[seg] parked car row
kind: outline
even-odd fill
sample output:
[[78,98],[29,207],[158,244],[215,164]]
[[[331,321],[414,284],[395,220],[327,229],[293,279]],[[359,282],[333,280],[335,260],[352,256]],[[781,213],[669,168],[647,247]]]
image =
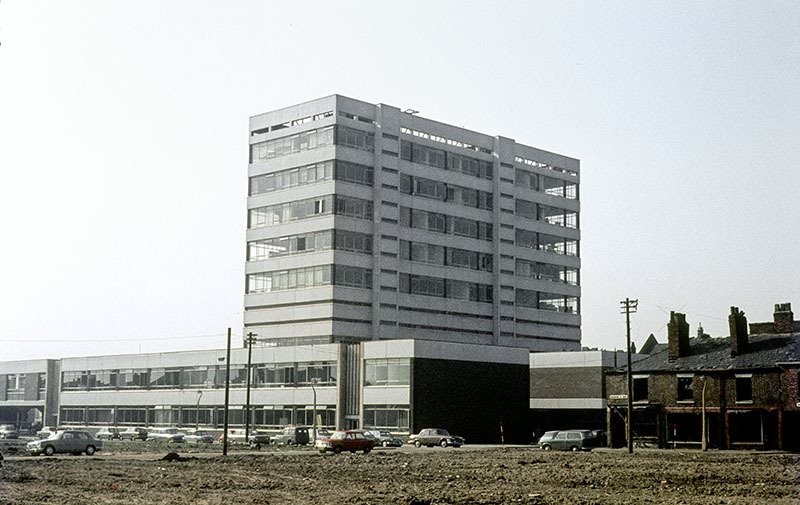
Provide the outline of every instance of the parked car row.
[[[49,427],[37,432],[38,440],[28,444],[29,451],[36,454],[54,452],[78,452],[71,450],[60,450],[70,444],[62,441],[86,440],[84,434],[88,434],[92,442],[86,445],[93,447],[87,450],[92,453],[100,448],[103,440],[133,441],[137,440],[170,443],[187,443],[200,444],[223,440],[223,436],[210,431],[198,430],[189,430],[185,432],[176,427],[153,427],[149,428],[131,427],[125,429],[113,427],[103,427],[92,436],[89,431]],[[247,442],[251,447],[258,448],[267,445],[313,445],[324,452],[359,451],[369,452],[373,447],[401,447],[405,441],[386,430],[348,430],[331,432],[325,429],[314,429],[304,426],[287,426],[277,433],[272,434],[259,430],[253,430],[248,433]],[[426,429],[409,438],[408,442],[418,447],[435,445],[459,447],[464,443],[463,438],[451,436],[445,429]],[[245,443],[245,429],[230,429],[227,437],[229,444]],[[19,436],[12,425],[1,425],[0,432],[2,437],[11,438]],[[87,452],[85,447],[79,452]]]

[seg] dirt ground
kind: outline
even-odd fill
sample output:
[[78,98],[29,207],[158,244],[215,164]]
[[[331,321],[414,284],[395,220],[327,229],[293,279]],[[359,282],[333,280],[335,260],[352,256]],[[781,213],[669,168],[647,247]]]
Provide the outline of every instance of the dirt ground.
[[207,451],[179,449],[180,461],[163,461],[166,449],[141,452],[109,449],[94,456],[18,457],[7,458],[0,472],[0,504],[190,504],[405,504],[412,505],[467,504],[765,504],[800,504],[800,455],[746,452],[708,452],[672,450],[639,450],[632,457],[624,450],[596,450],[590,453],[545,453],[533,448],[464,448],[459,449],[426,448],[378,449],[369,454],[319,454],[311,450],[233,451],[226,458]]

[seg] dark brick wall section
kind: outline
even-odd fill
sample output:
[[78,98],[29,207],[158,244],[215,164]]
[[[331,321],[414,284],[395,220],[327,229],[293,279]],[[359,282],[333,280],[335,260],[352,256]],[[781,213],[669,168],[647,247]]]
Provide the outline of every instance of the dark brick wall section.
[[565,367],[561,368],[535,368],[530,370],[530,398],[603,398],[603,371],[601,367]]
[[468,443],[498,443],[500,439],[500,423],[502,419],[506,443],[530,443],[530,430],[528,423],[529,405],[529,365],[521,365],[414,358],[412,366],[412,431],[417,432],[423,428],[430,427],[447,428],[452,434],[465,437]]
[[[710,408],[719,407],[736,408],[736,382],[734,373],[727,373],[723,375],[716,374],[709,377],[706,389],[706,406]],[[752,394],[753,400],[751,406],[773,406],[779,403],[781,394],[782,374],[775,372],[752,373]],[[662,404],[667,407],[686,406],[688,403],[677,403],[677,374],[649,374],[648,381],[648,403]],[[607,391],[609,395],[626,395],[626,375],[614,373],[606,376]],[[695,406],[700,406],[702,402],[702,394],[703,380],[695,376],[693,387],[693,397]],[[609,405],[625,405],[626,400],[609,400]],[[785,386],[789,379],[784,377],[783,382]]]
[[782,389],[784,393],[783,398],[784,399],[783,406],[785,410],[800,411],[800,383],[800,367],[795,366],[793,367],[786,367],[783,371],[781,378]]

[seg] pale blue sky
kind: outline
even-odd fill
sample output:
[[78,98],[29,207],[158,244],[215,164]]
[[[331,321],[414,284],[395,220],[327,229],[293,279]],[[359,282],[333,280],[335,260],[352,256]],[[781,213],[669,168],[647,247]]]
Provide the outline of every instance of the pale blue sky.
[[685,311],[693,334],[699,321],[711,335],[726,335],[728,306],[740,306],[752,321],[771,320],[773,303],[790,301],[800,319],[800,267],[797,254],[800,212],[800,2],[318,2],[50,2],[7,0],[0,3],[0,287],[0,360],[127,352],[223,347],[226,326],[241,334],[242,317],[248,116],[334,93],[421,111],[420,115],[581,159],[583,345],[623,348],[625,326],[618,302],[626,297],[640,299],[640,312],[633,317],[633,339],[640,344],[651,332],[664,341],[668,310]]

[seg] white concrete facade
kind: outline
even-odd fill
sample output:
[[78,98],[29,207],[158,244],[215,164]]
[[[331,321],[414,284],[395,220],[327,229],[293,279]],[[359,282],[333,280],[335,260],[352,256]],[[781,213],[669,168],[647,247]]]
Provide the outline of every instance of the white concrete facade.
[[[425,340],[525,348],[536,352],[580,350],[579,160],[520,144],[508,138],[483,134],[432,120],[383,104],[374,104],[334,95],[251,117],[247,242],[249,252],[255,244],[278,240],[328,231],[338,235],[350,231],[371,238],[371,247],[357,251],[333,246],[287,253],[247,256],[244,328],[277,345],[398,339]],[[331,268],[329,282],[311,286],[276,286],[279,274],[293,278],[312,265]],[[290,182],[290,170],[328,162],[336,164],[335,175],[309,183],[304,174]],[[339,212],[337,198],[354,199],[370,207],[370,214],[357,217]],[[339,163],[371,169],[371,180],[356,183],[342,178]],[[364,276],[362,286],[341,285],[337,276],[344,267]],[[295,219],[276,206],[292,206],[298,202],[315,211],[311,215]],[[333,128],[330,139],[310,140],[303,136]],[[469,257],[469,266],[459,266],[450,256]],[[474,227],[487,230],[488,236],[468,236]],[[336,209],[323,209],[329,203],[313,203],[330,196]],[[271,176],[286,183],[259,183]]]

